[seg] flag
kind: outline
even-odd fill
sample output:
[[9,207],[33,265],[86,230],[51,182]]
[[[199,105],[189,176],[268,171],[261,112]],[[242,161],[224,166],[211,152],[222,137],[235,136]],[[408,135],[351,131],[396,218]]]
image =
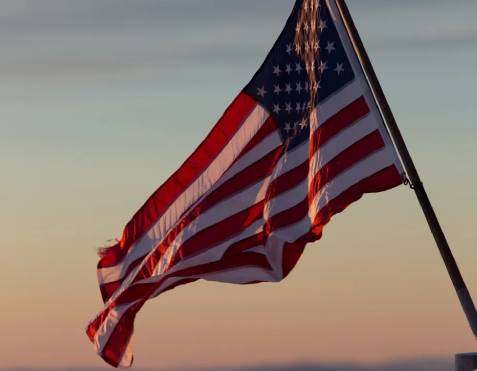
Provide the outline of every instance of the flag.
[[404,172],[335,4],[333,0],[298,0],[295,5],[284,29],[260,68],[250,82],[238,95],[206,138],[185,162],[144,204],[125,227],[121,240],[116,245],[102,251],[97,271],[100,288],[105,304],[101,312],[88,324],[87,333],[99,355],[111,365],[129,367],[133,360],[130,343],[136,314],[147,301],[172,288],[201,279],[240,284],[282,281],[297,263],[307,243],[318,240],[330,218],[367,193],[384,191],[403,183]]

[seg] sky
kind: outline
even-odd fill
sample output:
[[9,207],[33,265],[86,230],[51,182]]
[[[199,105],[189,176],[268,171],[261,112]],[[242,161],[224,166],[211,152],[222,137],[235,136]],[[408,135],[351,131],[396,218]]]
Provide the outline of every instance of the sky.
[[[294,2],[290,0],[81,0],[1,0],[0,7],[0,229],[2,233],[0,281],[1,307],[0,368],[96,368],[104,366],[84,334],[86,324],[102,306],[96,281],[96,249],[121,234],[123,226],[148,197],[183,162],[257,70],[280,31]],[[403,186],[387,192],[366,197],[332,220],[320,242],[309,245],[298,266],[284,282],[243,287],[207,282],[194,283],[168,293],[148,303],[137,317],[134,343],[137,369],[164,369],[226,367],[250,367],[267,364],[370,364],[427,357],[450,360],[454,353],[475,350],[476,345],[412,190]],[[347,0],[397,120],[472,293],[477,297],[477,262],[475,216],[477,201],[475,98],[477,51],[477,3],[473,0]]]

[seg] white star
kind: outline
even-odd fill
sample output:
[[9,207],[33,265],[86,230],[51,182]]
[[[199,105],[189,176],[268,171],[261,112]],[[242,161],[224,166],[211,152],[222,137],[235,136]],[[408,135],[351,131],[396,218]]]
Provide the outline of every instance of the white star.
[[343,64],[344,63],[337,63],[336,68],[333,70],[339,75],[344,71]]
[[277,76],[278,77],[282,71],[281,70],[279,65],[275,66],[273,68],[273,74]]
[[319,42],[315,42],[313,48],[316,53],[320,48]]
[[292,109],[291,103],[286,103],[285,106],[285,111],[289,114],[291,113]]
[[294,129],[294,133],[295,135],[298,134],[299,128],[298,128],[300,121],[296,121],[294,124],[293,131]]
[[292,130],[291,127],[290,123],[288,121],[285,125],[284,129],[287,133],[287,134]]
[[296,67],[295,70],[297,73],[301,73],[301,72],[303,69],[300,63],[296,63]]
[[302,106],[300,102],[297,102],[296,105],[296,110],[298,113],[301,112],[302,108]]
[[287,44],[286,48],[286,52],[287,54],[291,54],[292,52],[292,44]]
[[321,71],[319,72],[322,73],[323,75],[323,73],[327,68],[328,70],[327,62],[320,61],[320,66],[317,68]]
[[286,70],[285,70],[287,74],[290,74],[292,71],[291,65],[289,64],[286,65]]
[[282,91],[279,84],[275,85],[274,86],[274,94],[275,94],[279,95]]
[[309,84],[307,80],[305,83],[305,84],[304,88],[307,93],[309,90]]
[[299,44],[296,44],[295,47],[295,52],[298,54],[300,54],[301,48]]
[[280,104],[274,104],[274,107],[273,112],[277,114],[279,114],[281,110],[280,106],[278,105]]
[[318,27],[321,33],[322,32],[327,28],[327,22],[326,20],[322,20],[320,19],[319,25]]
[[285,87],[285,89],[286,93],[290,94],[292,90],[291,85],[292,84],[287,83]]
[[267,93],[267,90],[266,92],[265,87],[260,87],[262,88],[258,88],[257,91],[257,95],[263,98],[264,98]]
[[306,128],[307,127],[307,123],[305,119],[304,118],[300,121],[299,125],[302,130]]
[[327,45],[325,49],[326,49],[329,54],[330,54],[335,50],[334,43],[335,42],[327,42]]
[[301,83],[299,82],[297,83],[296,84],[296,90],[300,95],[302,90],[303,89]]

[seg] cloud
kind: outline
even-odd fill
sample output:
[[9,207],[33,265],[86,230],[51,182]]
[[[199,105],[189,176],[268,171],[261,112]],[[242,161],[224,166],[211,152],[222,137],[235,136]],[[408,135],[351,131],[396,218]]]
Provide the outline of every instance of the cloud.
[[[2,57],[0,61],[0,77],[18,79],[79,77],[118,76],[134,75],[138,73],[155,76],[162,71],[187,65],[194,60],[194,69],[225,66],[237,67],[251,60],[259,64],[280,31],[294,0],[274,0],[271,8],[270,1],[244,0],[140,0],[136,1],[118,0],[87,0],[66,2],[62,0],[7,0],[0,3],[0,42],[2,46]],[[473,0],[386,0],[362,0],[348,2],[367,46],[386,52],[428,48],[435,50],[463,45],[474,45],[477,38],[477,26],[473,17],[477,11],[477,2]]]
[[141,72],[151,73],[193,61],[197,69],[211,64],[238,65],[251,55],[264,55],[278,34],[289,12],[291,4],[289,0],[274,0],[274,6],[270,8],[268,3],[251,0],[232,1],[214,0],[162,1],[148,0],[133,1],[117,0],[67,2],[56,0],[44,0],[39,4],[34,0],[9,0],[0,4],[0,42],[2,46],[2,59],[0,63],[0,76],[21,79],[82,76],[114,75]]

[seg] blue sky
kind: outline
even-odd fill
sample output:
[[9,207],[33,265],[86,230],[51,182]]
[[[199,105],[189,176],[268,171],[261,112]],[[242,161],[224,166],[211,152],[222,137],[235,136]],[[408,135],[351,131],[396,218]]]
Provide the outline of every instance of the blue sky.
[[[0,367],[43,366],[100,365],[82,331],[87,321],[100,306],[94,269],[96,262],[95,248],[120,235],[123,225],[148,196],[187,157],[258,68],[284,24],[293,3],[289,0],[105,0],[99,1],[7,0],[0,2],[0,181],[0,223],[3,235],[2,258],[10,263],[0,271],[1,292],[10,305],[1,321],[8,357],[0,359]],[[152,368],[158,359],[147,339],[154,337],[158,312],[169,318],[166,328],[175,328],[183,338],[165,346],[162,361],[165,366],[191,366],[190,361],[178,358],[174,351],[184,340],[200,365],[342,361],[377,362],[390,359],[424,356],[450,357],[455,352],[473,349],[474,343],[412,193],[403,187],[388,193],[367,198],[329,224],[324,240],[310,248],[292,276],[279,287],[260,285],[246,289],[202,284],[175,291],[145,308],[137,334],[138,367]],[[477,207],[475,97],[477,54],[477,2],[470,0],[348,0],[350,8],[403,133],[435,205],[472,292],[477,293],[475,214]],[[266,319],[249,313],[236,324],[217,329],[198,347],[195,335],[186,334],[186,328],[210,332],[205,323],[215,316],[224,321],[246,308],[274,313]],[[236,353],[212,351],[226,331],[236,333]],[[247,334],[247,324],[264,332],[248,345],[239,340]],[[206,308],[181,327],[191,302]],[[278,338],[277,323],[290,346],[263,346]],[[45,332],[48,342],[57,342],[59,357],[45,343]],[[295,312],[307,326],[298,327]],[[30,349],[31,358],[16,350]],[[283,297],[293,298],[293,303],[283,304]],[[341,357],[341,347],[351,350]],[[66,316],[62,308],[74,308]]]

